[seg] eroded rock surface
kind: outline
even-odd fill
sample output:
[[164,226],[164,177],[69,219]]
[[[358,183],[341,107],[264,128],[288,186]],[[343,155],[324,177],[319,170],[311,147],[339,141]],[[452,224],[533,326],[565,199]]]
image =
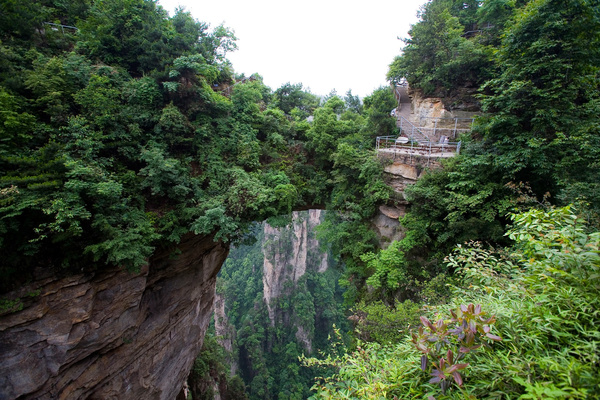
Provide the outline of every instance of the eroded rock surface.
[[264,225],[265,240],[264,247],[263,282],[264,288],[263,297],[267,306],[270,320],[275,324],[275,308],[272,304],[274,300],[282,295],[286,281],[296,283],[305,273],[309,265],[316,266],[318,272],[323,272],[328,269],[329,263],[327,253],[321,253],[319,243],[313,233],[321,221],[322,210],[312,210],[305,212],[292,212],[292,229],[286,229],[275,228],[266,223]]
[[19,297],[29,293],[38,293],[34,301],[22,310],[0,317],[0,399],[169,399],[174,399],[181,388],[201,346],[212,311],[216,275],[228,253],[228,246],[214,242],[211,237],[190,236],[179,245],[179,256],[173,257],[173,250],[160,252],[150,260],[148,267],[135,275],[116,267],[92,274],[82,274],[59,279],[51,278],[35,282],[11,295]]
[[382,248],[387,248],[392,241],[397,241],[403,239],[405,235],[404,231],[400,223],[399,218],[404,216],[406,213],[406,206],[402,204],[399,204],[393,207],[384,205],[379,206],[377,215],[372,220],[372,226],[377,235],[380,244]]
[[425,127],[430,126],[425,119],[434,118],[472,118],[480,113],[480,105],[477,99],[471,97],[465,92],[460,101],[453,101],[459,99],[454,99],[447,97],[425,97],[421,92],[408,89],[409,94],[412,100],[410,121]]

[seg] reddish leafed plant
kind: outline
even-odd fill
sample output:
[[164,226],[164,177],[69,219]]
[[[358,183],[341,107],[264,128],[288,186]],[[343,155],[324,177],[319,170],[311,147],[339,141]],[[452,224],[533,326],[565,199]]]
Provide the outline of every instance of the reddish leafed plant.
[[463,378],[460,372],[468,367],[468,363],[461,362],[467,354],[489,344],[492,341],[501,341],[501,337],[491,333],[491,328],[496,321],[495,315],[488,317],[479,305],[468,304],[460,306],[456,311],[450,310],[451,318],[447,319],[440,318],[434,324],[424,316],[420,317],[422,325],[418,328],[418,333],[412,333],[412,340],[417,349],[421,354],[421,370],[429,372],[432,377],[429,383],[439,383],[443,393],[454,383],[461,387],[463,383]]

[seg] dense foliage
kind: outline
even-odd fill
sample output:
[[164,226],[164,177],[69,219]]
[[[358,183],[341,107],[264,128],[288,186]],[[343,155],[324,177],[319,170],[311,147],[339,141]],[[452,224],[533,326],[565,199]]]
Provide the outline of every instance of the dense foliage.
[[[461,2],[434,0],[423,6],[420,22],[414,26],[404,52],[390,67],[390,80],[407,79],[412,88],[430,95],[445,95],[454,101],[465,87],[481,90],[479,98],[486,114],[479,119],[471,135],[464,137],[461,155],[444,163],[444,169],[428,173],[404,192],[411,205],[408,213],[401,221],[407,236],[382,251],[363,251],[353,257],[363,262],[357,270],[369,290],[358,292],[364,301],[354,311],[358,337],[368,342],[342,356],[324,360],[310,359],[305,363],[338,367],[338,375],[317,381],[315,398],[480,398],[594,398],[598,396],[597,307],[598,233],[589,234],[584,221],[598,228],[598,110],[600,60],[597,46],[587,46],[599,41],[600,5],[597,1]],[[472,239],[497,245],[497,251],[478,244],[459,245]],[[533,210],[513,216],[513,228],[508,214],[516,209],[525,210],[544,207],[550,211]],[[579,210],[547,208],[577,201]],[[411,341],[407,327],[423,324]],[[453,287],[451,294],[431,289]],[[475,323],[459,323],[466,316]],[[443,261],[458,243],[456,252]],[[497,23],[485,25],[492,17]]]
[[[159,248],[173,246],[189,231],[227,241],[244,239],[253,222],[289,214],[292,210],[316,205],[339,211],[328,213],[319,234],[344,270],[306,274],[277,305],[280,319],[294,320],[293,324],[274,325],[262,297],[262,253],[239,245],[225,266],[219,291],[227,296],[229,316],[238,333],[236,346],[243,379],[228,379],[220,348],[210,338],[194,369],[196,397],[217,381],[223,396],[241,396],[244,389],[250,398],[301,398],[306,395],[312,373],[296,363],[302,349],[293,330],[300,326],[313,338],[315,349],[325,349],[334,323],[342,320],[337,279],[344,288],[346,305],[352,305],[357,339],[369,342],[342,356],[305,362],[339,368],[336,376],[318,380],[316,397],[335,398],[461,398],[465,397],[598,398],[598,233],[590,234],[581,217],[597,228],[600,214],[600,123],[600,4],[598,0],[431,0],[423,6],[401,56],[391,64],[388,76],[393,83],[406,79],[414,90],[443,97],[447,107],[474,105],[486,112],[463,140],[462,154],[444,163],[444,170],[427,173],[404,193],[411,206],[402,221],[406,236],[382,250],[368,223],[379,205],[397,200],[382,178],[382,164],[372,155],[375,135],[394,135],[395,125],[388,112],[397,104],[389,88],[379,88],[362,101],[350,91],[342,98],[334,92],[322,99],[290,82],[273,91],[264,85],[260,76],[236,76],[226,56],[237,47],[234,32],[223,26],[211,28],[180,9],[171,17],[152,0],[59,1],[45,0],[34,2],[3,1],[0,8],[0,290],[2,294],[40,275],[97,269],[109,264],[136,270]],[[2,300],[2,309],[18,309],[19,299]],[[424,325],[411,342],[408,325]],[[527,210],[533,206],[547,209],[508,216],[516,209]],[[497,249],[477,244],[455,246],[471,240],[488,243]],[[568,208],[548,208],[577,203],[579,215]]]
[[[62,2],[45,2],[44,6],[13,2],[7,3],[2,16],[10,22],[2,25],[0,88],[3,109],[0,154],[2,192],[0,218],[2,262],[1,273],[3,290],[26,279],[34,268],[85,268],[106,263],[123,265],[134,269],[145,263],[158,244],[177,241],[186,231],[209,232],[212,228],[209,217],[226,219],[225,213],[234,214],[236,203],[219,208],[209,201],[215,182],[223,179],[223,171],[211,170],[204,146],[214,140],[221,141],[220,150],[236,156],[239,150],[233,151],[236,133],[222,139],[210,137],[210,133],[225,129],[225,125],[236,125],[238,135],[251,127],[240,118],[222,119],[232,107],[241,106],[239,100],[226,97],[212,90],[210,86],[232,83],[230,67],[222,57],[232,46],[233,34],[220,26],[210,33],[207,27],[181,10],[171,19],[152,1],[116,1],[85,3],[78,7],[65,7]],[[25,31],[9,29],[23,19],[23,14],[31,14],[32,25]],[[251,176],[244,170],[236,175],[238,184]],[[230,221],[220,236],[231,234],[234,229]],[[43,21],[62,22],[72,27],[57,27]],[[238,171],[240,167],[234,163],[227,170]]]
[[[394,83],[406,78],[412,88],[421,90],[427,95],[435,94],[448,97],[456,96],[458,91],[477,87],[491,77],[494,70],[494,64],[492,60],[493,46],[488,43],[488,34],[480,35],[476,33],[486,28],[489,22],[495,25],[496,21],[489,21],[486,14],[482,12],[490,2],[445,0],[438,0],[425,3],[418,14],[420,21],[409,30],[410,38],[404,39],[405,45],[402,56],[397,57],[391,65],[387,76]],[[515,7],[514,2],[505,2],[504,7]]]
[[[511,216],[515,223],[507,235],[516,243],[507,249],[488,249],[477,243],[458,247],[447,259],[447,263],[458,272],[460,279],[454,287],[452,299],[445,305],[425,307],[426,313],[434,323],[422,317],[421,336],[404,334],[404,339],[390,346],[384,347],[377,343],[367,344],[341,357],[331,357],[325,360],[309,359],[304,363],[337,366],[338,374],[317,382],[315,398],[375,399],[394,398],[420,399],[431,395],[439,399],[488,398],[522,398],[526,399],[569,398],[597,398],[600,394],[600,360],[597,352],[600,316],[599,310],[600,232],[589,233],[584,221],[571,207],[546,211],[535,210]],[[450,355],[444,347],[436,348],[434,343],[455,343],[445,338],[462,332],[466,332]],[[443,349],[442,361],[434,363],[423,358],[420,353],[430,356]],[[462,319],[472,320],[456,331],[448,328]],[[468,328],[472,326],[477,333],[469,338]],[[481,321],[481,331],[475,321]],[[485,312],[485,318],[478,319]]]
[[[399,60],[411,68],[417,68],[433,59],[419,43],[449,38],[444,32],[435,32],[435,17],[443,14],[460,25],[462,30],[478,31],[459,35],[461,41],[474,41],[496,49],[489,61],[494,65],[489,74],[476,73],[485,80],[479,80],[480,98],[485,114],[477,120],[472,133],[464,137],[460,156],[444,163],[444,169],[426,174],[404,192],[411,205],[409,212],[402,222],[407,231],[406,237],[396,246],[399,251],[393,254],[393,269],[385,261],[386,254],[366,257],[376,273],[369,279],[378,281],[376,287],[393,289],[412,277],[422,282],[442,273],[453,273],[440,262],[457,243],[476,240],[505,245],[510,242],[504,235],[508,221],[507,214],[517,208],[523,209],[542,204],[564,205],[575,202],[583,205],[593,223],[598,221],[600,199],[598,170],[600,130],[598,122],[600,77],[600,60],[597,46],[588,44],[600,41],[600,4],[596,1],[579,1],[559,2],[548,0],[524,2],[507,2],[487,1],[453,7],[451,1],[436,0],[426,4],[421,15],[422,20],[411,30],[412,38]],[[395,62],[390,68],[390,77],[403,73],[414,88],[426,89],[410,70],[397,70]],[[492,18],[501,23],[488,30],[479,18]],[[464,81],[456,76],[449,81],[458,88],[464,86]],[[444,87],[444,82],[438,81],[433,87]],[[387,289],[387,296],[399,294]],[[428,78],[436,75],[434,68]]]
[[[71,6],[62,1],[46,0],[38,3],[3,1],[0,32],[0,249],[0,286],[3,293],[33,278],[36,271],[70,272],[119,265],[135,270],[145,263],[157,248],[174,245],[188,232],[215,236],[215,240],[232,240],[242,236],[249,223],[289,212],[294,208],[328,204],[334,191],[334,203],[366,203],[361,215],[369,215],[378,199],[387,196],[386,188],[376,182],[382,168],[372,158],[372,135],[360,132],[368,121],[391,129],[388,121],[380,120],[379,102],[368,106],[364,114],[360,100],[349,92],[344,100],[334,95],[321,106],[318,97],[289,83],[272,92],[258,75],[236,78],[225,55],[236,48],[234,32],[221,25],[212,29],[180,8],[171,18],[154,0],[86,1]],[[345,193],[345,178],[352,168],[364,168],[361,180],[351,183],[358,193]],[[367,165],[355,166],[354,155],[369,161]],[[312,114],[316,117],[312,124],[305,119]]]
[[[340,218],[366,232],[365,222],[391,193],[381,180],[382,166],[373,156],[374,136],[393,132],[394,124],[388,112],[396,103],[389,89],[381,88],[362,101],[350,91],[342,98],[333,92],[323,100],[296,84],[286,84],[274,91],[264,85],[260,76],[236,76],[225,55],[236,48],[234,32],[222,26],[212,29],[181,9],[171,17],[153,0],[117,0],[80,2],[77,6],[49,0],[35,4],[11,2],[2,3],[0,35],[0,166],[0,292],[6,292],[42,274],[90,271],[112,264],[135,270],[146,263],[157,248],[176,245],[187,232],[214,236],[215,240],[243,240],[251,224],[315,204],[344,211]],[[331,269],[323,273],[308,271],[276,306],[280,317],[273,325],[262,297],[261,250],[238,246],[225,265],[218,289],[227,297],[229,318],[237,332],[235,355],[240,363],[241,379],[229,378],[223,351],[209,335],[189,379],[193,398],[208,398],[215,385],[223,397],[278,398],[305,398],[314,374],[298,365],[298,355],[309,351],[295,335],[300,326],[311,340],[313,352],[327,347],[332,324],[345,325],[337,282],[341,272]],[[3,312],[19,309],[20,299],[2,300]],[[365,248],[375,250],[376,242],[370,237]],[[283,317],[297,322],[279,325]]]
[[219,344],[217,339],[210,333],[206,333],[200,354],[196,359],[188,377],[188,386],[192,400],[212,400],[218,394],[222,400],[230,399],[247,400],[244,383],[239,376],[230,374],[230,366],[225,364],[227,356],[223,347]]

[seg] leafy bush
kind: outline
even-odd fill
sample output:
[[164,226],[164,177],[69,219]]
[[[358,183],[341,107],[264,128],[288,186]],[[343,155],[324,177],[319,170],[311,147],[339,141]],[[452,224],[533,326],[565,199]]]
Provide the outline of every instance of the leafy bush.
[[[231,375],[228,366],[224,365],[225,355],[226,350],[220,345],[213,334],[208,333],[205,337],[202,348],[194,363],[193,367],[188,378],[188,382],[190,389],[192,400],[206,400],[213,399],[218,394],[222,399],[241,400],[249,398],[245,392],[245,386],[238,375]],[[214,394],[215,387],[219,392]]]
[[456,311],[450,310],[451,318],[447,319],[440,318],[435,323],[431,323],[425,316],[420,317],[422,324],[419,328],[418,334],[412,333],[412,339],[413,343],[419,352],[424,353],[421,357],[421,370],[430,372],[432,377],[428,383],[439,383],[444,394],[452,383],[451,379],[460,387],[463,383],[463,379],[459,371],[467,368],[469,364],[459,363],[465,356],[486,344],[485,339],[502,340],[500,337],[491,333],[491,325],[497,321],[494,315],[488,318],[478,303],[475,307],[472,303],[468,305],[461,305]]
[[422,310],[421,304],[406,300],[391,307],[379,301],[369,304],[362,302],[352,309],[353,314],[350,318],[355,323],[355,333],[360,341],[372,342],[376,342],[382,345],[388,345],[399,341],[404,338],[411,326],[416,326],[419,322],[419,316]]
[[[426,307],[428,316],[421,319],[428,328],[414,338],[420,351],[436,358],[436,376],[431,381],[418,368],[430,364],[419,360],[411,339],[406,337],[393,347],[382,347],[378,344],[369,344],[343,356],[319,360],[312,359],[304,362],[332,365],[339,369],[336,375],[319,380],[312,389],[317,393],[312,398],[406,398],[415,399],[435,395],[438,399],[489,398],[519,398],[528,399],[567,398],[597,398],[600,394],[600,358],[597,351],[600,319],[600,232],[588,233],[584,221],[569,207],[547,211],[533,210],[512,216],[514,224],[508,235],[516,243],[510,249],[498,251],[484,249],[480,246],[460,246],[446,260],[457,270],[463,282],[454,288],[454,298],[446,305]],[[448,360],[456,365],[456,356],[479,345],[477,336],[493,340],[502,339],[490,348],[480,348],[477,352],[469,351],[469,365],[450,366]],[[463,306],[469,303],[480,304],[481,309],[497,317],[493,334],[487,327],[494,320],[487,317],[482,321],[477,315],[479,307]],[[436,383],[451,380],[463,385],[443,385],[451,388],[444,394]],[[462,316],[457,312],[451,318],[443,317],[461,305]],[[453,323],[461,327],[453,332],[447,328]],[[461,369],[461,378],[452,375]],[[454,343],[454,348],[444,347]]]
[[435,0],[425,3],[419,13],[420,21],[412,26],[409,32],[410,37],[404,40],[406,45],[401,56],[396,57],[389,67],[388,79],[396,83],[406,78],[412,88],[421,90],[425,95],[445,95],[467,87],[476,87],[489,79],[494,70],[493,49],[481,42],[477,35],[470,35],[476,30],[477,19],[474,15],[479,7],[488,2],[444,0]]

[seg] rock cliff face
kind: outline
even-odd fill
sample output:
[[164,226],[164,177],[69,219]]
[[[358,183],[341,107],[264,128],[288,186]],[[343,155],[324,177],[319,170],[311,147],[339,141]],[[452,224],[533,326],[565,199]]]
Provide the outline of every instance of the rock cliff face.
[[[298,357],[303,354],[311,355],[318,350],[326,350],[330,343],[329,336],[334,334],[334,325],[345,331],[349,325],[342,305],[344,289],[339,286],[340,270],[334,267],[336,261],[323,251],[316,237],[314,228],[325,218],[325,212],[318,210],[304,210],[287,217],[277,218],[279,228],[265,223],[253,225],[254,240],[233,248],[217,281],[217,290],[226,303],[215,301],[215,338],[227,351],[229,359],[235,361],[231,368],[239,374],[228,381],[233,384],[243,381],[249,398],[307,398],[314,379],[301,372]],[[232,398],[226,392],[221,391],[222,398]],[[209,382],[211,377],[201,378]]]
[[[267,307],[271,324],[275,323],[276,318],[273,300],[282,295],[286,282],[296,283],[305,273],[309,265],[316,266],[317,272],[324,272],[329,266],[327,253],[321,254],[318,241],[314,237],[315,228],[321,223],[322,210],[310,210],[306,212],[293,212],[292,217],[292,229],[284,229],[274,228],[265,223],[264,228],[265,240],[264,247],[263,282],[264,288],[263,297]],[[302,341],[306,342],[304,335],[300,334]]]
[[404,189],[409,185],[414,184],[421,176],[428,169],[432,170],[441,168],[441,158],[429,157],[415,154],[387,153],[379,152],[378,157],[388,163],[384,168],[384,181],[389,186],[403,198]]
[[[465,107],[453,108],[449,107],[447,98],[431,97],[423,97],[418,91],[409,91],[412,101],[410,107],[410,113],[405,117],[417,126],[425,128],[433,128],[437,119],[438,128],[453,128],[455,127],[459,129],[470,128],[470,124],[469,119],[481,114],[479,108],[473,105]],[[459,118],[458,126],[454,126],[453,118]],[[460,103],[464,106],[466,104]]]
[[172,250],[157,253],[140,273],[134,274],[118,268],[108,269],[92,274],[84,274],[61,278],[49,278],[35,282],[11,295],[21,297],[28,293],[38,294],[34,300],[20,311],[0,317],[0,399],[164,399],[173,400],[181,389],[201,345],[211,316],[216,275],[228,254],[228,246],[213,242],[211,237],[188,236],[179,245],[178,257],[172,257]]
[[405,234],[398,219],[406,214],[406,205],[402,204],[396,204],[394,207],[390,206],[382,205],[379,207],[377,215],[373,218],[372,223],[373,229],[377,235],[381,248],[387,248],[392,241],[398,241],[404,238]]
[[478,88],[465,88],[448,96],[442,97],[425,97],[420,91],[409,88],[408,93],[412,101],[412,111],[415,116],[433,117],[442,118],[471,118],[472,116],[481,112],[481,106],[479,101],[476,97]]

